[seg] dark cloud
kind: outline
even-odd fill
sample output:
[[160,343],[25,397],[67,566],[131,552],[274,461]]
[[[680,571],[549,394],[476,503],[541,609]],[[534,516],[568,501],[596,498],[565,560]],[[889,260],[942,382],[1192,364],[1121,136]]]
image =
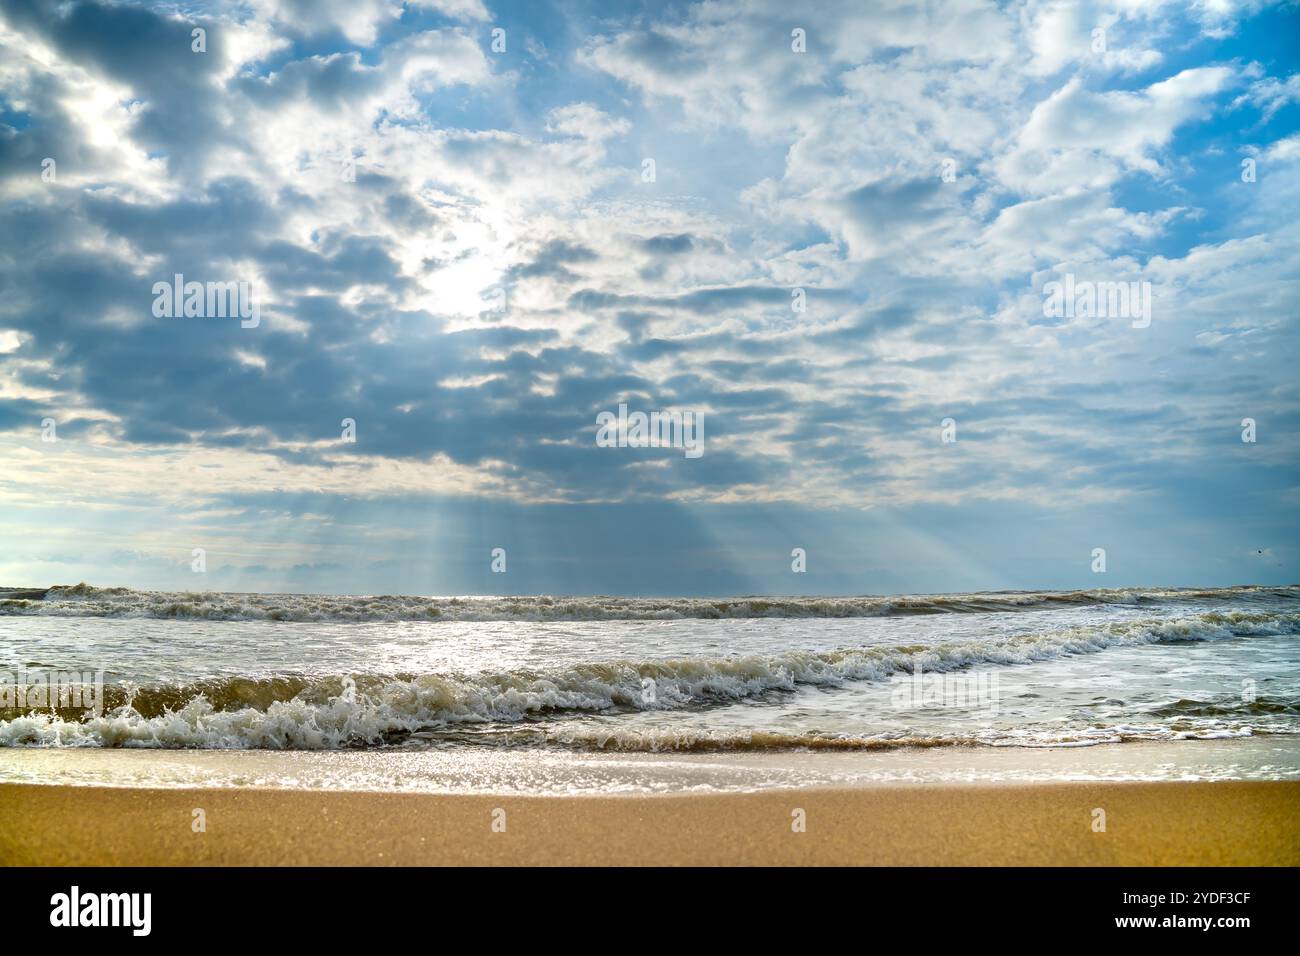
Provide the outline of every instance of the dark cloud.
[[[239,134],[228,126],[222,108],[218,74],[225,57],[224,36],[210,21],[175,18],[143,7],[89,2],[53,4],[37,0],[6,0],[2,13],[13,28],[43,40],[63,58],[130,89],[143,105],[134,122],[133,137],[151,151],[166,154],[172,174],[190,176],[203,162],[206,152],[219,143],[226,149],[238,147]],[[198,27],[206,30],[206,53],[192,51],[192,30]]]

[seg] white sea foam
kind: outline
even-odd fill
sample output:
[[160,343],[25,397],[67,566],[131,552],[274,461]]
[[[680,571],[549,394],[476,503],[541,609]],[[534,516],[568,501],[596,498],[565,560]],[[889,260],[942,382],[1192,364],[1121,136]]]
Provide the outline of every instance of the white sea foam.
[[867,735],[756,732],[732,732],[694,728],[631,729],[618,727],[572,728],[546,736],[546,742],[580,749],[621,752],[715,752],[802,749],[817,751],[895,750],[905,748],[972,746],[1051,748],[1092,746],[1133,741],[1168,741],[1192,739],[1231,739],[1273,734],[1294,734],[1293,725],[1257,720],[1247,722],[1205,721],[1193,725],[1121,724],[1079,729],[1043,730],[992,729],[975,732],[946,734],[902,733]]

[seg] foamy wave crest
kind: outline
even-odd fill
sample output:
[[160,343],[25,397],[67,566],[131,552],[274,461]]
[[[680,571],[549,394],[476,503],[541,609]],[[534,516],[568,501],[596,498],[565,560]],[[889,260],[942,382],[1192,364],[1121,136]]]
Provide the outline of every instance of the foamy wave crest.
[[[808,733],[750,732],[728,732],[698,729],[567,728],[561,732],[545,734],[544,743],[584,750],[624,752],[672,752],[689,753],[744,752],[799,749],[818,751],[863,751],[914,748],[998,746],[1007,747],[1079,747],[1135,741],[1167,741],[1193,739],[1225,739],[1298,732],[1295,725],[1272,721],[1229,722],[1214,720],[1169,725],[1157,723],[1030,731],[1026,730],[989,729],[967,734],[921,735],[906,733],[855,736]],[[527,735],[519,731],[520,742],[527,741]]]
[[[1300,633],[1300,614],[1231,611],[1202,613],[1182,618],[1108,623],[1069,630],[940,645],[855,648],[821,653],[793,651],[771,656],[582,664],[543,672],[523,671],[467,675],[341,676],[326,680],[226,678],[193,685],[109,690],[107,711],[78,720],[47,712],[16,714],[0,722],[0,745],[316,749],[382,745],[415,732],[486,724],[509,725],[567,715],[715,705],[808,686],[837,686],[853,681],[882,681],[900,673],[953,671],[976,666],[1016,665],[1121,646],[1219,639],[1258,634]],[[646,680],[655,682],[652,699],[644,694]]]
[[496,597],[354,596],[200,592],[157,592],[118,587],[100,588],[83,583],[40,591],[0,590],[0,615],[17,615],[307,622],[430,621],[566,621],[783,618],[843,618],[985,612],[1012,612],[1056,607],[1154,604],[1221,601],[1247,605],[1253,600],[1287,598],[1300,600],[1300,587],[1246,587],[1215,589],[1098,589],[1058,592],[1007,592],[889,597],[743,597],[730,599],[524,596]]

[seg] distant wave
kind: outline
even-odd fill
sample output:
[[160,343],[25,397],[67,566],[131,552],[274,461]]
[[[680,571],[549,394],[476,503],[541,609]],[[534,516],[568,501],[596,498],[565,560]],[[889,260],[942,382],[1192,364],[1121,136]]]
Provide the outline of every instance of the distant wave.
[[[592,714],[690,708],[754,698],[807,685],[832,687],[855,681],[879,681],[920,668],[929,673],[1030,663],[1068,655],[1096,653],[1111,647],[1210,641],[1252,636],[1300,633],[1300,613],[1231,610],[1203,612],[1178,618],[1117,621],[1061,630],[924,647],[913,644],[817,652],[789,651],[775,655],[652,661],[621,660],[536,671],[524,670],[463,675],[338,675],[329,679],[228,677],[187,685],[134,688],[111,687],[105,713],[83,719],[50,711],[8,715],[0,724],[0,746],[104,746],[239,749],[330,749],[354,746],[378,746],[414,733],[492,725],[508,730],[522,725],[541,742],[583,746],[652,749],[669,746],[671,733],[638,743],[634,728],[590,730],[601,739],[548,737],[547,718]],[[1246,731],[1281,727],[1295,702],[1285,702],[1280,709],[1231,714]],[[1177,721],[1214,728],[1217,718],[1191,712],[1160,715],[1165,730],[1176,733]],[[697,749],[722,746],[709,735],[680,746]],[[787,743],[791,746],[848,747],[850,743]],[[642,696],[646,679],[654,682],[653,700]]]
[[1119,605],[1137,606],[1186,602],[1222,602],[1249,606],[1250,602],[1281,598],[1300,600],[1300,586],[1203,589],[1106,589],[873,597],[739,597],[731,599],[531,596],[511,597],[337,596],[328,595],[144,591],[121,587],[100,588],[83,583],[73,586],[56,586],[44,591],[0,591],[0,616],[13,615],[303,622],[458,621],[546,621],[876,617],[984,612],[1013,612],[1076,606]]

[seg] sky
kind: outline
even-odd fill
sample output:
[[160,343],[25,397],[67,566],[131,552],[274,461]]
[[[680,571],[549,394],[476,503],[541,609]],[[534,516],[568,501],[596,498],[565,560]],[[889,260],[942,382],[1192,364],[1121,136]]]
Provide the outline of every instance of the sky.
[[[348,0],[157,4],[0,0],[0,585],[75,583],[166,589],[370,593],[839,594],[1300,582],[1300,7],[1268,2],[823,2],[634,3]],[[701,452],[598,440],[598,415],[629,411],[690,413],[703,425]],[[200,285],[193,314],[173,314],[175,276]],[[239,315],[213,306],[212,287],[241,294]],[[1049,307],[1063,287],[1076,308]]]

